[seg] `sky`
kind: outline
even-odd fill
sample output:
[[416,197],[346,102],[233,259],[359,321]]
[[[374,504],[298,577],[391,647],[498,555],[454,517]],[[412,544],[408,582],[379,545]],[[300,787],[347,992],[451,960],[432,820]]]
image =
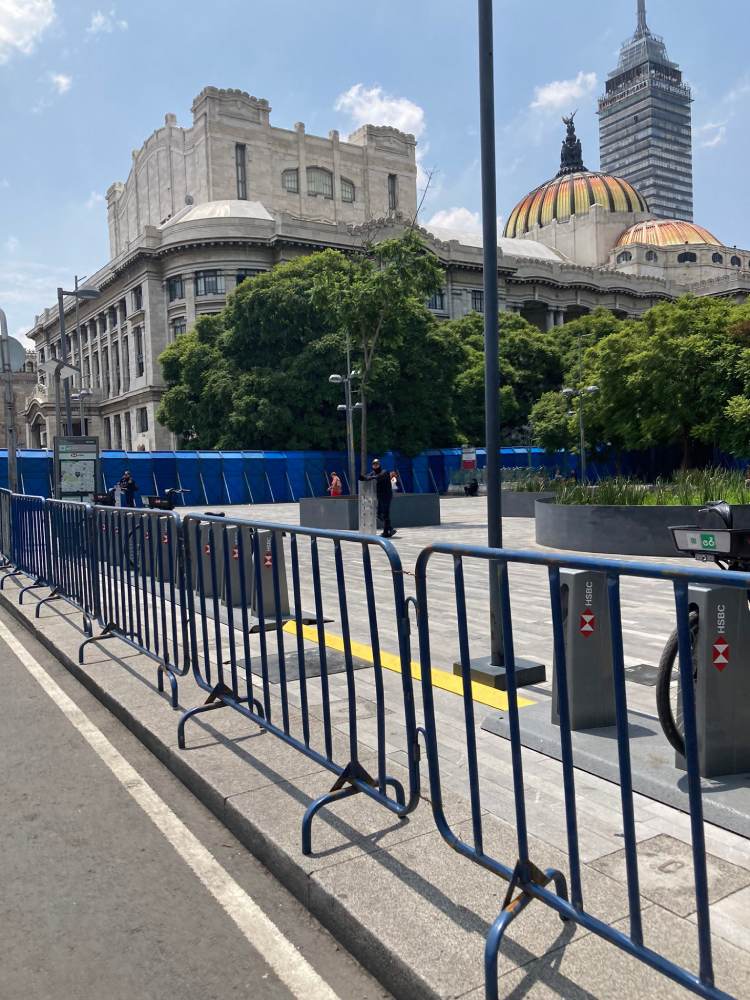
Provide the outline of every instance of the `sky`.
[[[420,221],[467,231],[480,227],[480,198],[476,0],[251,0],[119,0],[116,6],[83,0],[0,0],[0,305],[7,313],[10,332],[20,338],[41,310],[55,301],[57,287],[98,269],[109,259],[105,193],[111,182],[127,179],[132,154],[172,111],[182,126],[191,124],[190,103],[204,86],[235,87],[270,100],[272,124],[288,128],[303,120],[308,132],[326,135],[334,127],[344,136],[364,122],[391,124],[417,135],[421,183],[432,174]],[[636,29],[636,0],[494,0],[498,208],[503,219],[522,196],[557,172],[564,129],[559,117],[578,108],[576,123],[588,169],[599,169],[596,100],[616,62],[620,43]],[[670,58],[679,63],[693,92],[695,219],[725,243],[750,249],[747,164],[750,159],[750,74],[746,58],[750,5],[729,0],[647,0],[650,29],[665,37]]]

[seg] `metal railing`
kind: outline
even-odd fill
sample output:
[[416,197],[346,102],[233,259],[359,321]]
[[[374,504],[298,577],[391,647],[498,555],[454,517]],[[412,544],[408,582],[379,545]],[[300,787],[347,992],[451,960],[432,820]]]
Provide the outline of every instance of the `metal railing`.
[[[195,681],[209,695],[205,704],[187,711],[179,722],[178,745],[185,748],[185,722],[199,714],[225,706],[239,712],[337,776],[331,791],[307,808],[302,825],[303,854],[311,853],[311,823],[318,810],[334,801],[361,792],[401,817],[415,809],[419,798],[419,777],[408,623],[401,561],[393,544],[381,538],[345,532],[285,526],[261,521],[231,521],[219,516],[189,515],[183,519],[186,577],[192,583],[188,590],[191,656]],[[366,605],[375,690],[377,770],[371,776],[361,762],[358,737],[359,716],[355,662],[349,618],[350,595],[358,590]],[[388,773],[385,726],[386,704],[379,636],[384,616],[397,635],[401,670],[408,789]],[[325,629],[329,609],[339,616],[346,692],[348,740],[343,747],[334,740],[329,673],[331,655]],[[389,575],[392,596],[385,611],[376,609],[373,556],[379,554],[379,573]],[[325,608],[321,580],[323,559],[336,581],[337,600],[334,609]],[[310,566],[314,611],[302,610],[302,559]],[[309,706],[313,683],[320,700],[322,719],[313,719]],[[350,561],[345,572],[344,548],[361,554],[356,578]],[[289,601],[284,536],[288,536],[292,591]],[[257,635],[258,650],[251,655],[250,635]],[[315,653],[304,644],[311,639],[318,645]],[[273,665],[275,683],[272,697],[270,669]],[[292,696],[299,702],[299,712],[293,712]],[[275,655],[270,648],[269,633],[275,640]]]
[[[702,797],[698,752],[688,598],[688,585],[695,582],[749,589],[750,576],[688,566],[662,566],[574,556],[558,556],[438,542],[421,553],[416,565],[416,580],[422,686],[425,722],[423,733],[426,743],[433,814],[440,834],[455,851],[509,882],[504,904],[487,937],[485,952],[486,1000],[498,1000],[498,953],[510,923],[535,898],[557,912],[564,921],[573,921],[700,996],[727,999],[729,995],[714,987]],[[673,584],[677,626],[691,831],[699,962],[697,976],[644,944],[630,753],[620,595],[621,577],[667,580]],[[594,571],[607,574],[620,789],[630,926],[627,934],[586,911],[583,895],[560,578],[561,567]],[[509,567],[520,564],[540,566],[547,569],[554,644],[560,728],[560,746],[569,865],[570,895],[564,873],[538,864],[530,856],[515,659]],[[464,566],[466,560],[497,561],[499,568],[504,659],[507,670],[508,719],[510,735],[517,846],[517,858],[501,860],[486,852],[480,787],[481,777],[471,685],[471,657]],[[470,792],[472,843],[466,842],[450,826],[442,804],[439,726],[436,719],[431,672],[428,565],[436,553],[453,559],[456,616],[464,703],[464,731]]]

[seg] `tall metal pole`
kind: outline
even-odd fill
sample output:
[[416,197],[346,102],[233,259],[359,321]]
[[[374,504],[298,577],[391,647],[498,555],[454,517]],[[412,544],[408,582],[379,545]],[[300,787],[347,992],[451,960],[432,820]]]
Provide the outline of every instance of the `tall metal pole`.
[[[83,367],[80,332],[79,317],[79,299],[78,292],[79,280],[77,275],[74,276],[75,300],[76,343],[78,355],[78,365],[80,373],[79,378],[79,389],[83,387]],[[84,436],[83,411],[84,406],[82,396],[80,401],[81,416],[80,435]],[[71,359],[74,363],[76,359]]]
[[356,476],[353,421],[353,410],[351,376],[351,357],[350,338],[347,332],[346,359],[347,369],[345,385],[346,421],[348,469],[349,479],[349,490],[351,495],[356,495]]
[[[478,0],[480,119],[484,276],[485,421],[488,535],[488,546],[494,548],[502,548],[501,478],[500,473],[499,344],[496,176],[495,139],[493,11],[491,0]],[[492,560],[489,564],[490,631],[490,647],[491,663],[498,666],[503,664],[500,589],[500,566]]]
[[17,492],[18,483],[17,468],[17,447],[15,417],[15,398],[13,392],[12,365],[11,361],[6,314],[0,307],[0,356],[4,378],[4,401],[8,471],[8,482],[11,492]]
[[[59,319],[61,342],[61,361],[67,364],[68,360],[66,341],[66,336],[65,321],[63,303],[63,289],[59,286],[57,290],[58,296],[58,301]],[[72,408],[71,403],[70,380],[66,378],[64,384],[64,394],[66,421],[66,436],[72,436]],[[60,379],[59,371],[56,376],[58,386]]]
[[582,388],[579,392],[579,422],[580,446],[581,483],[585,484],[587,480],[586,463],[585,437],[584,426],[584,392]]

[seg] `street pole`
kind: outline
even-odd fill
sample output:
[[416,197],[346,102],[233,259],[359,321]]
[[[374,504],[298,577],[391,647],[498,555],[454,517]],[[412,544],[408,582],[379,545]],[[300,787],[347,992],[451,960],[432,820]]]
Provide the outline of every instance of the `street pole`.
[[353,409],[351,385],[351,359],[350,338],[347,332],[346,356],[347,370],[345,385],[345,389],[347,448],[349,479],[349,487],[350,495],[356,495],[356,474],[354,444],[353,415]]
[[[68,363],[65,322],[63,303],[63,291],[62,287],[58,287],[57,291],[58,295],[58,301],[59,319],[61,342],[61,355],[60,360],[65,363]],[[72,409],[71,402],[70,379],[66,378],[64,384],[64,392],[66,423],[66,436],[72,436]],[[59,384],[60,378],[59,369],[56,373],[56,400],[59,399]]]
[[[76,342],[78,355],[78,365],[80,373],[79,378],[79,388],[83,388],[83,366],[81,346],[79,319],[79,297],[78,292],[79,280],[77,275],[74,276],[75,299]],[[80,402],[81,415],[80,436],[84,436],[83,411],[84,405],[82,396]],[[71,434],[72,432],[72,421],[71,423]]]
[[[496,177],[495,140],[493,17],[492,0],[478,0],[480,119],[483,244],[485,384],[485,430],[487,465],[486,479],[487,487],[488,547],[502,548],[502,517],[499,451],[500,443],[499,381],[499,342]],[[500,589],[500,567],[498,561],[489,561],[490,647],[491,664],[501,666],[503,661]]]
[[6,429],[6,436],[8,471],[8,484],[11,492],[17,492],[18,483],[17,468],[17,449],[15,415],[15,400],[13,392],[12,367],[10,353],[6,314],[0,307],[0,356],[4,378],[4,402]]
[[579,421],[580,443],[581,482],[585,485],[587,480],[586,463],[585,437],[584,428],[584,392],[582,388],[579,392]]

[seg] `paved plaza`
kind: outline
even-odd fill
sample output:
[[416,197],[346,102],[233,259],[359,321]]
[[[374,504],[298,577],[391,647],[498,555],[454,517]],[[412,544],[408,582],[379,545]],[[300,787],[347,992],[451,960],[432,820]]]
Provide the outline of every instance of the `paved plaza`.
[[[427,801],[402,822],[359,795],[323,811],[314,824],[312,857],[301,856],[298,831],[304,806],[331,787],[331,775],[313,762],[258,733],[245,718],[223,709],[189,724],[187,751],[176,749],[176,716],[155,693],[154,664],[114,639],[88,648],[82,676],[171,768],[225,821],[232,831],[399,997],[483,997],[483,940],[507,889],[503,881],[453,853],[437,832]],[[580,928],[564,926],[552,912],[534,902],[511,928],[501,956],[501,996],[607,998],[687,995],[685,991]],[[635,795],[635,816],[646,945],[697,971],[697,943],[689,816],[648,796]],[[458,653],[452,559],[436,555],[429,567],[430,632],[445,814],[455,833],[472,843],[464,706],[451,670]],[[750,840],[709,823],[705,825],[716,981],[735,997],[747,996],[750,979]],[[575,773],[585,909],[627,932],[628,912],[619,786],[579,768]],[[509,741],[479,729],[485,718],[502,713],[507,704],[503,693],[475,686],[474,706],[486,853],[512,867],[516,860],[515,805]],[[652,672],[673,622],[670,586],[662,582],[623,580],[628,703],[645,717],[656,717]],[[357,737],[361,762],[368,768],[377,767],[376,680],[360,543],[342,543],[342,564],[356,674]],[[538,867],[568,869],[562,769],[555,757],[524,749],[523,763],[532,860]],[[551,692],[551,621],[545,569],[519,565],[510,571],[516,652],[547,663],[548,682],[522,690],[521,714],[549,704]],[[375,550],[372,557],[379,638],[383,650],[386,748],[389,773],[405,781],[407,762],[392,578],[386,558]],[[485,538],[485,499],[443,499],[441,527],[401,529],[394,542],[401,559],[406,593],[414,594],[413,572],[418,553],[437,539],[482,545]],[[465,560],[466,596],[472,656],[489,652],[486,565]],[[321,541],[319,550],[327,648],[338,671],[343,628],[333,547]],[[41,610],[42,634],[74,666],[81,637],[78,615],[60,601]],[[349,731],[346,674],[334,671],[329,678],[335,754],[346,756]],[[228,516],[292,525],[299,519],[296,504],[226,509]],[[507,519],[504,524],[505,548],[535,550],[533,519]],[[318,678],[307,681],[312,746],[319,748],[323,738],[323,699]],[[230,632],[225,617],[208,632],[204,654],[226,662]],[[299,540],[301,607],[314,609],[309,544]],[[290,728],[300,734],[300,685],[289,682]],[[180,680],[180,703],[187,708],[203,700],[190,679]],[[297,662],[294,623],[282,633],[287,665]],[[411,656],[415,672],[419,656],[417,631],[412,613]],[[266,634],[270,659],[279,658],[277,634]],[[414,680],[417,722],[423,722],[421,686]],[[292,591],[290,537],[285,535],[286,573]],[[281,688],[272,682],[271,699],[278,719]],[[429,799],[427,767],[422,761],[422,797]],[[313,662],[316,644],[308,640],[305,653]],[[260,638],[250,639],[252,657],[259,653]],[[15,584],[5,588],[13,600]]]

